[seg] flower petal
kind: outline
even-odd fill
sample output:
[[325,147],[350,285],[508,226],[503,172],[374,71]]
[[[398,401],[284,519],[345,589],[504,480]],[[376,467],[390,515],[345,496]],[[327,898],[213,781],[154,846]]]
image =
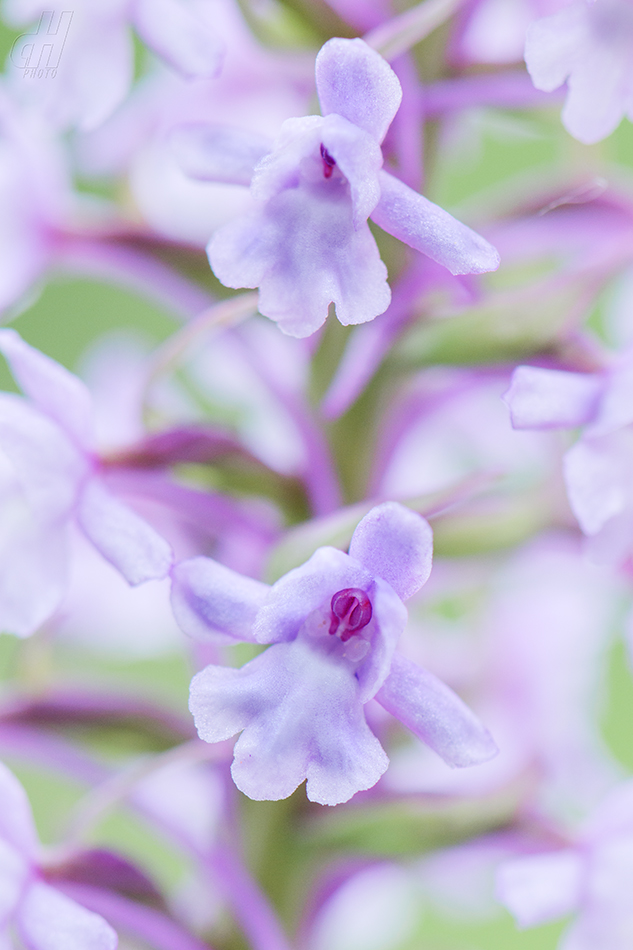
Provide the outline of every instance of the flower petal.
[[0,762],[0,800],[2,804],[0,811],[0,837],[8,842],[20,853],[33,860],[39,848],[38,838],[33,819],[30,804],[24,788],[15,776],[4,764]]
[[58,425],[49,417],[30,405],[24,398],[7,393],[0,393],[0,494],[6,497],[11,481],[22,494],[33,515],[47,522],[68,517],[74,507],[79,487],[88,470],[86,459]]
[[546,91],[553,91],[565,82],[575,63],[578,50],[586,40],[587,28],[586,5],[583,0],[577,0],[567,7],[554,15],[536,20],[530,24],[526,32],[525,59],[528,71],[536,88]]
[[256,166],[271,149],[271,143],[259,135],[227,126],[214,125],[203,123],[190,123],[176,128],[170,135],[170,144],[183,171],[192,178],[203,181],[211,181],[249,186]]
[[1,329],[0,334],[0,350],[8,361],[13,375],[25,394],[41,412],[55,420],[76,442],[85,447],[89,441],[92,428],[92,399],[84,383],[58,363],[29,345],[12,329]]
[[397,76],[383,57],[358,38],[352,39],[332,38],[322,47],[316,59],[316,83],[323,116],[334,112],[368,132],[380,143],[383,139],[400,105],[402,92]]
[[78,520],[84,532],[103,556],[119,570],[131,585],[135,585],[150,579],[165,577],[169,571],[173,558],[170,545],[144,520],[109,492],[100,480],[93,478],[88,483],[82,493],[79,505]]
[[19,926],[26,944],[33,950],[115,950],[118,941],[116,933],[103,918],[81,906],[55,889],[37,880],[29,888],[19,909]]
[[172,608],[177,622],[183,631],[196,639],[217,641],[221,638],[230,642],[237,640],[255,641],[252,629],[257,612],[264,604],[270,589],[267,585],[240,574],[209,558],[198,557],[178,563],[172,573]]
[[[548,91],[554,89],[568,79],[568,94],[562,114],[562,122],[570,133],[584,143],[594,143],[608,135],[615,129],[630,105],[630,71],[632,18],[629,4],[620,2],[592,4],[577,0],[556,15],[535,21],[527,31],[525,56],[527,66],[536,87]],[[594,80],[600,75],[600,83]]]
[[249,662],[239,669],[209,665],[193,677],[190,688],[189,706],[200,738],[209,743],[219,742],[230,738],[243,730],[267,705],[265,695],[270,658],[267,651],[260,656]]
[[630,840],[633,834],[633,780],[625,779],[611,789],[585,821],[582,830],[582,841],[595,847],[608,840],[616,841]]
[[451,767],[467,767],[488,761],[498,753],[498,749],[487,729],[455,693],[432,674],[396,653],[389,675],[376,695],[377,701],[439,755]]
[[335,113],[326,117],[323,121],[321,137],[323,145],[332,157],[349,183],[352,197],[354,224],[357,228],[364,224],[380,199],[380,187],[378,175],[383,163],[381,148],[368,133]]
[[371,215],[373,221],[389,233],[448,269],[452,275],[490,272],[499,266],[499,256],[495,248],[481,236],[445,211],[385,171],[380,171],[381,199]]
[[321,181],[323,177],[323,169],[320,148],[324,120],[322,116],[310,115],[290,118],[284,121],[270,151],[261,161],[255,171],[251,186],[251,193],[257,201],[266,201],[278,195],[285,189],[298,187],[307,169],[309,178]]
[[195,15],[191,8],[174,0],[134,0],[133,15],[135,26],[144,42],[184,76],[190,79],[212,78],[218,75],[221,67],[224,48],[215,31],[201,18]]
[[[568,81],[568,94],[561,115],[562,122],[569,133],[585,144],[593,144],[611,134],[618,126],[630,104],[630,45],[624,52],[610,44],[592,47],[573,70]],[[596,75],[600,75],[600,84],[595,82]]]
[[528,856],[505,863],[499,868],[497,879],[497,897],[512,913],[520,926],[526,927],[539,925],[566,915],[578,907],[582,898],[583,861],[579,853],[572,850],[564,850],[557,852]]
[[210,263],[217,277],[228,287],[260,287],[259,311],[279,323],[280,329],[291,336],[304,337],[314,333],[325,321],[330,303],[335,303],[337,317],[343,325],[363,323],[384,312],[391,299],[386,267],[381,260],[375,241],[367,225],[355,229],[352,218],[352,206],[347,191],[325,197],[315,188],[288,188],[269,201],[265,207],[216,231],[208,247]]
[[[108,117],[126,96],[133,78],[133,45],[120,2],[106,5],[91,4],[64,11],[57,23],[59,47],[54,81],[42,82],[38,70],[14,70],[15,85],[24,98],[37,104],[39,112],[56,126],[73,124],[85,130],[96,127]],[[29,23],[42,12],[42,5],[33,5],[28,13],[22,3],[19,18],[22,23]],[[49,13],[46,25],[52,26],[53,14]]]
[[574,373],[528,366],[520,366],[514,371],[510,387],[502,398],[509,407],[513,428],[536,428],[576,427],[591,421],[595,416],[604,387],[604,380],[598,375]]
[[388,583],[383,582],[380,578],[376,578],[373,585],[368,592],[372,602],[373,612],[372,621],[363,631],[363,637],[370,642],[370,649],[366,657],[358,666],[356,674],[360,689],[360,698],[363,703],[374,697],[390,672],[396,648],[407,623],[408,616],[406,608],[398,595]]
[[629,478],[625,460],[628,453],[619,451],[627,447],[621,444],[628,439],[629,433],[625,432],[594,439],[585,438],[576,443],[566,454],[564,460],[564,473],[570,505],[584,533],[591,535],[596,535],[609,519],[623,511],[627,501]]
[[19,518],[14,526],[11,522],[16,513],[12,505],[10,510],[2,510],[3,519],[0,537],[0,629],[20,637],[30,636],[51,616],[61,603],[67,584],[68,562],[67,535],[65,525],[45,524],[31,517]]
[[232,775],[238,788],[254,800],[276,800],[287,797],[307,778],[307,793],[310,800],[332,805],[347,801],[355,792],[369,788],[376,783],[388,765],[387,757],[366,723],[352,666],[345,665],[302,642],[276,644],[240,670],[210,667],[198,674],[192,682],[190,705],[201,737],[207,741],[218,741],[243,728],[243,734],[236,744]]
[[604,393],[600,402],[599,413],[586,434],[591,436],[605,434],[630,425],[633,421],[633,367],[631,351],[627,351],[619,361],[609,371]]
[[0,928],[4,928],[10,920],[18,903],[31,871],[29,864],[21,854],[4,840],[0,837]]
[[[80,129],[87,131],[96,128],[106,120],[125,98],[133,81],[134,53],[132,38],[126,25],[115,15],[107,18],[86,16],[83,30],[77,32],[72,50],[66,42],[56,79],[59,89],[48,97],[46,113],[58,122],[77,124]],[[47,85],[38,80],[33,83],[33,87]]]
[[294,639],[309,614],[321,607],[329,607],[330,600],[337,591],[349,588],[357,588],[367,591],[373,584],[373,575],[356,560],[337,549],[330,547],[322,547],[304,564],[290,571],[274,584],[270,589],[266,604],[258,612],[253,631],[256,642],[271,643]]
[[374,508],[364,517],[355,530],[349,549],[349,555],[359,561],[372,575],[380,577],[389,583],[402,600],[409,599],[427,580],[431,571],[433,544],[432,531],[427,521],[420,515],[395,502],[386,502]]

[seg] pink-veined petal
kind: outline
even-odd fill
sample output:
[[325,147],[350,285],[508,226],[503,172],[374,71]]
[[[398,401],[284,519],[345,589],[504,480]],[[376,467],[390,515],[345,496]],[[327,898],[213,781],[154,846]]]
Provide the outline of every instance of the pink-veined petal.
[[491,759],[498,753],[498,749],[490,734],[480,721],[455,693],[434,675],[397,653],[393,659],[391,672],[376,695],[377,701],[439,755],[449,766],[462,768],[483,763]]
[[81,496],[78,513],[78,520],[84,532],[103,556],[119,570],[130,584],[135,585],[154,578],[164,578],[169,571],[173,558],[171,547],[148,523],[108,491],[98,479],[94,478],[89,480]]
[[263,606],[270,589],[267,585],[238,573],[209,558],[199,557],[178,563],[173,570],[171,602],[176,621],[184,632],[199,640],[216,640],[223,639],[232,642],[236,640],[255,641],[252,629],[257,612]]
[[334,112],[368,132],[380,143],[383,139],[400,105],[402,92],[399,80],[385,59],[358,38],[352,39],[332,38],[321,49],[316,60],[316,83],[323,116]]
[[520,366],[514,371],[510,387],[502,398],[509,408],[513,427],[517,429],[537,428],[576,427],[590,422],[595,416],[604,386],[604,380],[597,375],[574,373],[529,366]]
[[364,517],[355,530],[349,549],[349,555],[359,561],[370,573],[386,580],[404,601],[412,596],[428,579],[432,564],[433,540],[431,527],[422,516],[395,502],[386,502],[374,508]]
[[499,265],[499,255],[495,248],[481,236],[444,210],[385,171],[381,171],[379,175],[381,188],[381,198],[371,215],[372,220],[384,230],[446,268],[454,275],[483,273],[496,270]]

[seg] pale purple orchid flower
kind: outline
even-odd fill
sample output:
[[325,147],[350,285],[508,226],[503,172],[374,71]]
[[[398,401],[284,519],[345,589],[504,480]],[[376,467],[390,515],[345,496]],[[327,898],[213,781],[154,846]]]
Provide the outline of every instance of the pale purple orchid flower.
[[559,945],[561,950],[629,950],[633,936],[633,905],[631,901],[631,888],[633,884],[633,783],[629,780],[615,787],[589,817],[567,847],[516,858],[501,865],[497,877],[497,897],[511,912],[521,927],[532,927],[575,913],[575,919],[565,932]]
[[555,13],[569,1],[567,0],[486,0],[479,0],[475,3],[466,5],[464,10],[457,13],[457,35],[454,42],[453,58],[462,63],[473,63],[508,64],[522,61],[527,28],[535,19]]
[[430,910],[435,915],[459,924],[478,923],[500,916],[501,910],[494,894],[495,874],[501,861],[516,856],[517,837],[508,832],[476,838],[456,846],[428,853],[421,858],[399,863],[389,860],[374,860],[359,869],[356,861],[347,867],[326,868],[320,886],[316,890],[315,906],[303,927],[305,936],[301,945],[313,950],[393,950],[397,947],[419,947],[424,920]]
[[327,896],[322,906],[318,908],[315,919],[310,921],[304,944],[310,950],[349,950],[353,948],[370,948],[374,950],[387,950],[413,943],[415,935],[426,909],[419,889],[409,869],[390,862],[373,863],[350,875],[331,892],[331,887],[326,890]]
[[13,305],[27,292],[48,267],[56,252],[61,234],[68,229],[73,218],[77,217],[78,205],[71,191],[70,178],[62,145],[53,136],[41,117],[19,107],[3,85],[0,89],[0,203],[2,207],[0,222],[0,311]]
[[519,429],[547,429],[584,427],[580,438],[564,456],[564,475],[570,504],[583,532],[588,536],[590,553],[598,561],[624,563],[632,554],[631,531],[633,523],[633,351],[628,350],[604,370],[593,373],[579,373],[529,366],[518,367],[513,374],[511,387],[503,397],[509,408],[513,427]]
[[556,445],[556,435],[548,433],[513,432],[507,425],[507,413],[499,398],[507,385],[507,377],[455,368],[434,367],[424,371],[411,381],[405,395],[386,415],[380,428],[371,491],[381,497],[409,497],[442,490],[476,474],[497,479],[501,474],[526,484],[536,484],[552,477]]
[[213,24],[226,42],[227,48],[220,75],[214,79],[189,82],[172,70],[158,66],[136,86],[129,97],[107,122],[80,137],[76,144],[82,172],[91,177],[127,174],[135,204],[147,224],[161,235],[205,248],[212,231],[246,211],[250,202],[249,192],[241,186],[196,180],[183,171],[171,146],[170,134],[184,123],[228,123],[240,126],[272,139],[283,120],[306,111],[313,89],[314,56],[308,52],[282,56],[257,42],[234,0],[212,0]]
[[88,910],[47,883],[39,865],[40,847],[28,799],[22,786],[6,766],[0,763],[0,940],[8,928],[15,928],[26,946],[33,950],[51,950],[62,947],[66,950],[115,950],[118,941],[116,933],[102,917]]
[[134,70],[134,51],[131,29],[135,30],[147,46],[188,80],[216,76],[221,66],[223,47],[212,24],[212,11],[189,0],[77,0],[52,13],[49,4],[40,0],[4,0],[3,11],[5,18],[18,27],[34,24],[33,33],[21,36],[12,49],[9,65],[9,74],[17,89],[43,109],[48,119],[61,126],[76,125],[84,129],[94,128],[104,121],[126,96],[132,83]]
[[108,562],[115,566],[131,585],[167,575],[172,561],[171,547],[150,525],[111,493],[100,476],[98,457],[92,444],[92,401],[87,387],[69,371],[25,343],[13,329],[0,329],[0,349],[27,398],[9,393],[0,393],[0,509],[2,513],[2,533],[0,537],[0,627],[19,636],[28,636],[55,612],[67,588],[69,529],[74,522]]
[[228,287],[259,287],[259,312],[277,321],[283,331],[298,338],[312,334],[324,323],[331,302],[335,303],[338,320],[345,325],[364,323],[387,310],[391,297],[386,270],[367,222],[369,216],[382,228],[457,274],[487,272],[499,266],[498,254],[487,241],[383,169],[381,143],[399,107],[402,93],[399,81],[387,62],[360,39],[333,38],[326,43],[316,58],[316,84],[323,115],[288,119],[272,147],[266,140],[227,127],[183,126],[173,142],[185,170],[197,179],[249,185],[254,209],[215,232],[207,250],[215,275]]
[[563,125],[574,137],[587,144],[596,142],[612,133],[625,115],[633,119],[633,6],[629,0],[575,0],[555,14],[530,24],[526,36],[525,61],[535,86],[543,91],[552,91],[567,81],[568,93],[562,115]]
[[335,805],[374,785],[388,766],[388,758],[365,720],[363,705],[374,698],[453,766],[463,767],[489,760],[498,750],[489,733],[462,701],[435,676],[394,652],[408,617],[403,603],[426,582],[432,565],[432,532],[426,520],[395,502],[373,508],[355,529],[348,555],[332,547],[319,548],[307,563],[285,575],[271,587],[238,574],[207,558],[196,558],[179,563],[173,571],[172,607],[182,630],[199,639],[247,640],[272,646],[240,669],[208,666],[192,680],[190,705],[200,737],[209,742],[222,741],[240,732],[231,773],[238,788],[254,800],[287,798],[306,778],[308,799],[324,804]]
[[602,687],[624,584],[583,557],[579,539],[566,533],[542,535],[512,555],[437,560],[429,583],[409,604],[410,621],[399,648],[410,660],[433,669],[440,678],[464,696],[490,728],[502,751],[494,760],[470,771],[450,771],[419,742],[400,743],[383,784],[395,794],[433,794],[471,797],[494,794],[532,776],[531,800],[550,816],[587,813],[620,777],[620,770],[597,728],[602,709]]

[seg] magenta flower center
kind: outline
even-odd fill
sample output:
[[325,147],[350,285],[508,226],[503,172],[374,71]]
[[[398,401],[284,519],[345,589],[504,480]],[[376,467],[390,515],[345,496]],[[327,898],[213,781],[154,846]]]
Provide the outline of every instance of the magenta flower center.
[[329,153],[322,143],[320,149],[321,156],[323,163],[323,173],[325,178],[328,179],[332,176],[333,169],[336,164],[335,160]]
[[331,618],[329,635],[338,635],[341,641],[345,642],[367,625],[372,617],[372,605],[366,593],[360,589],[351,588],[341,590],[334,594],[331,601]]

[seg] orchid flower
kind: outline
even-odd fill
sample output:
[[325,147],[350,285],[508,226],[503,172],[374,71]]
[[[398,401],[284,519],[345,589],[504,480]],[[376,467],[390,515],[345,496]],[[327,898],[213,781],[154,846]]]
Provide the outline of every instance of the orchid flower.
[[522,365],[514,371],[511,386],[503,398],[510,409],[512,424],[517,429],[543,429],[584,427],[580,438],[564,457],[564,474],[570,504],[583,531],[591,540],[591,550],[597,560],[623,562],[631,553],[631,526],[633,522],[633,493],[631,489],[631,473],[633,469],[633,416],[631,398],[633,387],[633,354],[629,351],[624,353],[607,368],[596,373],[578,373]]
[[633,119],[633,7],[628,0],[576,0],[553,15],[537,20],[529,26],[526,37],[525,60],[535,86],[543,91],[552,91],[567,81],[568,93],[562,115],[563,125],[574,137],[587,144],[596,142],[612,133],[625,114]]
[[5,928],[14,926],[29,950],[54,950],[62,947],[66,950],[115,950],[118,941],[116,933],[102,917],[88,910],[47,883],[39,863],[39,843],[28,799],[21,785],[7,767],[0,762],[0,942],[5,935]]
[[631,883],[633,879],[633,782],[627,781],[617,786],[594,811],[567,847],[515,858],[501,865],[497,878],[497,891],[499,899],[511,912],[521,927],[532,927],[575,913],[575,919],[565,933],[559,946],[563,950],[629,950],[633,933],[633,911],[630,898]]
[[174,569],[172,600],[175,616],[184,631],[201,640],[244,640],[272,646],[239,670],[211,665],[194,676],[189,703],[201,738],[215,743],[241,732],[231,772],[238,788],[254,800],[286,798],[307,778],[308,799],[333,806],[374,785],[388,766],[387,756],[365,720],[363,705],[374,698],[453,766],[464,767],[488,760],[498,752],[488,732],[457,696],[436,677],[394,652],[408,617],[403,603],[428,580],[432,557],[432,532],[424,518],[394,502],[374,507],[356,528],[348,554],[331,547],[320,547],[304,565],[289,572],[271,587],[240,575],[205,557],[182,562]]
[[134,50],[130,28],[134,28],[145,43],[180,74],[190,79],[206,78],[216,75],[221,65],[222,45],[210,23],[193,5],[182,0],[76,0],[69,8],[53,14],[48,4],[39,0],[5,0],[3,10],[5,17],[16,26],[27,26],[39,17],[39,22],[31,34],[24,34],[14,45],[10,60],[10,73],[18,89],[41,106],[49,119],[59,125],[75,124],[84,129],[94,128],[103,122],[125,98],[132,83],[134,66]]
[[367,322],[387,310],[391,297],[386,270],[367,222],[368,216],[383,229],[449,269],[452,274],[480,273],[497,269],[499,256],[487,241],[383,169],[382,142],[399,107],[402,93],[399,81],[388,63],[362,40],[334,38],[326,43],[316,58],[316,84],[323,115],[286,119],[275,143],[236,130],[195,124],[183,127],[173,140],[184,169],[196,178],[250,186],[253,210],[215,231],[207,250],[214,274],[228,287],[259,287],[259,310],[292,336],[303,337],[314,333],[325,321],[330,303],[334,302],[338,319],[345,325]]
[[0,349],[26,396],[0,393],[0,509],[2,516],[0,542],[0,627],[19,636],[27,636],[52,615],[61,601],[68,583],[69,529],[75,523],[94,546],[132,585],[167,575],[172,559],[171,546],[147,523],[111,493],[99,474],[99,461],[92,444],[92,407],[90,394],[83,382],[57,363],[25,343],[14,329],[1,329]]

